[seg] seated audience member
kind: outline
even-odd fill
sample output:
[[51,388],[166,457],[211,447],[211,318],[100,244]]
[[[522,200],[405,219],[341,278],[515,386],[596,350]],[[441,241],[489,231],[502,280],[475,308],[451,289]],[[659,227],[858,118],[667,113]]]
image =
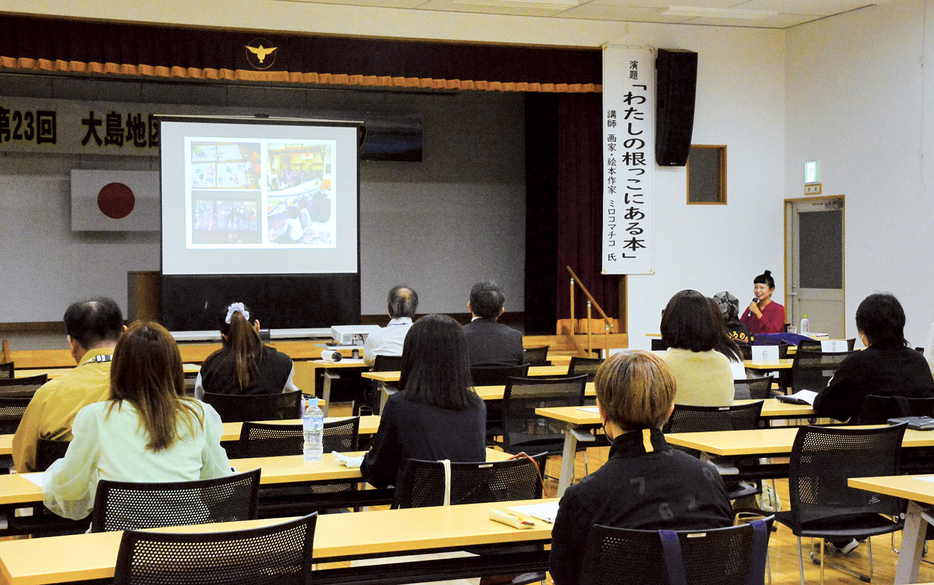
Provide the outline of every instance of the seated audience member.
[[733,375],[729,359],[717,350],[721,342],[721,336],[708,299],[695,290],[684,290],[675,294],[666,306],[660,326],[663,341],[670,347],[667,351],[660,354],[674,374],[678,386],[674,403],[693,406],[728,406],[732,404],[734,393]]
[[195,384],[195,396],[201,400],[205,392],[224,394],[251,395],[268,394],[298,390],[293,382],[294,366],[289,356],[263,344],[259,337],[260,323],[248,306],[240,302],[227,305],[219,317],[219,327],[222,337],[223,347],[206,358],[202,365]]
[[388,293],[387,308],[391,320],[387,326],[379,331],[368,335],[365,342],[363,352],[363,358],[366,365],[372,366],[377,355],[396,356],[401,356],[405,337],[413,322],[418,304],[418,296],[415,290],[410,287],[400,285],[392,288]]
[[814,409],[819,416],[845,421],[857,416],[860,412],[866,396],[874,394],[911,397],[934,397],[934,379],[926,361],[922,355],[908,346],[903,333],[906,318],[902,306],[892,294],[877,294],[868,295],[860,304],[856,312],[856,323],[859,336],[867,349],[852,354],[842,362],[825,389],[821,390],[814,402]]
[[435,460],[448,459],[454,462],[485,461],[485,404],[471,387],[465,340],[460,326],[450,316],[430,315],[421,318],[412,326],[405,339],[399,385],[401,390],[389,398],[382,412],[378,430],[371,449],[365,456],[361,466],[362,478],[377,488],[395,484],[397,499],[401,494],[401,481],[407,459]]
[[84,406],[107,399],[110,395],[110,369],[114,346],[125,328],[121,311],[116,302],[108,298],[99,298],[71,304],[63,315],[69,348],[77,367],[43,385],[37,391],[27,407],[13,439],[12,448],[14,466],[20,473],[36,471],[36,450],[38,439],[71,440],[73,423],[77,414]]
[[64,458],[53,463],[43,476],[44,504],[56,514],[74,519],[86,518],[92,508],[99,480],[146,482],[166,482],[216,478],[231,474],[230,464],[220,442],[223,431],[221,419],[211,406],[184,395],[184,376],[179,349],[170,334],[158,324],[134,322],[117,342],[113,355],[111,378],[111,399],[83,407],[74,420],[73,438]]
[[468,309],[472,314],[472,321],[463,327],[471,366],[512,365],[521,365],[524,361],[524,354],[522,342],[522,333],[496,321],[504,311],[505,296],[503,289],[493,281],[484,281],[476,284],[471,289]]
[[775,283],[770,271],[767,270],[754,278],[754,298],[744,312],[740,320],[746,325],[753,336],[759,333],[779,333],[784,331],[785,315],[784,307],[770,299],[775,289]]
[[623,528],[685,530],[730,527],[733,518],[732,509],[720,474],[711,464],[671,448],[666,442],[661,429],[672,411],[675,394],[675,379],[667,365],[656,355],[638,349],[615,354],[602,365],[595,378],[597,401],[607,438],[612,441],[607,463],[575,485],[569,487],[562,498],[552,533],[550,572],[556,585],[576,585],[579,581],[585,546],[590,528],[596,524]]
[[751,338],[748,327],[740,321],[738,309],[739,305],[738,299],[727,291],[723,291],[714,295],[713,299],[720,310],[724,321],[725,326],[730,338],[739,346],[747,345],[751,342]]
[[932,323],[929,328],[925,339],[925,343],[923,351],[923,354],[933,373],[934,373],[934,323]]
[[714,322],[719,340],[716,349],[729,359],[733,380],[746,379],[746,374],[744,366],[742,353],[738,345],[731,337],[725,325],[720,307],[716,301],[712,298],[708,300],[711,310],[711,317]]

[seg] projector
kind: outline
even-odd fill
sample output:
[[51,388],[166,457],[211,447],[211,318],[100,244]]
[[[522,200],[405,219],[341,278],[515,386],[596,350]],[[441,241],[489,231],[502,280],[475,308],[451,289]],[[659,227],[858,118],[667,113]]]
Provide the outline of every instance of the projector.
[[339,345],[362,345],[368,335],[381,329],[378,325],[348,325],[344,326],[331,326],[331,336],[335,343]]

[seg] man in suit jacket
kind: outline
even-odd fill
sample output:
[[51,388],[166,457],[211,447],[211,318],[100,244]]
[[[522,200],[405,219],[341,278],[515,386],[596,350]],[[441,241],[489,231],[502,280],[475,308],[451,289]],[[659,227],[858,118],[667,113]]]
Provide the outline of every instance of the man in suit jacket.
[[472,286],[468,308],[474,317],[470,324],[463,326],[471,366],[506,365],[520,365],[525,361],[522,342],[522,334],[518,331],[497,322],[498,317],[504,312],[505,296],[502,287],[491,281],[483,281]]

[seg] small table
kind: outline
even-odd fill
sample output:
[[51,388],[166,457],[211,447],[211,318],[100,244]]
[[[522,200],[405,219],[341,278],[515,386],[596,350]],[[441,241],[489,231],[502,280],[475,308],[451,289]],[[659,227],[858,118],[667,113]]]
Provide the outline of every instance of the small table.
[[322,398],[324,402],[322,409],[324,416],[328,416],[328,406],[331,400],[332,381],[340,378],[340,374],[336,370],[352,368],[361,370],[368,367],[362,358],[354,359],[350,358],[335,362],[323,360],[311,360],[316,368],[325,368],[322,392]]
[[920,475],[918,476],[886,476],[862,478],[850,478],[847,483],[850,487],[909,500],[904,526],[900,551],[894,580],[894,584],[918,583],[920,565],[928,524],[934,524],[934,517],[931,513],[934,502],[934,475]]

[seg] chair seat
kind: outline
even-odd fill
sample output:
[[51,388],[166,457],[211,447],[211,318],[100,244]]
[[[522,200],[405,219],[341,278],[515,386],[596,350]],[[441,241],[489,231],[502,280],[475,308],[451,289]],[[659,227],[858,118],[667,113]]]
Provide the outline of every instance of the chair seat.
[[[804,522],[799,531],[795,532],[796,536],[822,538],[832,540],[850,538],[865,538],[897,531],[903,528],[903,522],[894,522],[888,517],[873,513],[858,513],[822,518]],[[777,512],[775,516],[777,521],[788,526],[794,530],[792,512]]]

